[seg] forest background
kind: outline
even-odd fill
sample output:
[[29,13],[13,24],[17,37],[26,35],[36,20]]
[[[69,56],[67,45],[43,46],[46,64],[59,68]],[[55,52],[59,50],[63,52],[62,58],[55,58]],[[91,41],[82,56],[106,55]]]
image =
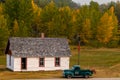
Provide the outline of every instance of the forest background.
[[6,46],[7,41],[9,37],[40,37],[40,33],[45,33],[46,38],[47,37],[57,37],[66,38],[68,39],[70,44],[74,45],[78,44],[78,37],[80,37],[80,39],[81,45],[85,46],[89,46],[97,48],[102,47],[112,47],[110,48],[120,47],[120,2],[111,2],[106,4],[102,4],[100,5],[96,2],[92,1],[91,0],[90,5],[81,5],[76,3],[71,0],[4,0],[0,0],[0,50],[4,50]]

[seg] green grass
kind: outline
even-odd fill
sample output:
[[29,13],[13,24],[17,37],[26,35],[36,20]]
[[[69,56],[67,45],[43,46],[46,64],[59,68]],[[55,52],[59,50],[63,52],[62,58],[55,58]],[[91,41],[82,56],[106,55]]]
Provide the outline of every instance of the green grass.
[[[81,49],[80,54],[80,64],[81,68],[87,68],[94,69],[98,72],[97,73],[94,77],[120,77],[120,49],[108,49],[102,48],[104,49],[100,48],[102,49],[83,49],[85,48]],[[71,62],[70,65],[71,66],[75,64],[77,64],[78,57],[78,53],[77,49],[72,49],[72,55],[70,61]]]
[[0,65],[6,65],[6,56],[4,55],[0,55]]
[[[80,52],[80,66],[85,69],[87,68],[91,69],[95,69],[97,72],[98,73],[93,76],[94,77],[120,77],[120,49],[107,49],[103,48],[99,49],[87,48],[82,47],[81,51]],[[16,78],[19,79],[26,79],[26,78],[28,79],[33,78],[31,79],[46,78],[61,78],[62,76],[62,71],[49,71],[45,72],[47,71],[30,72],[14,72],[7,70],[5,66],[6,64],[6,59],[5,55],[0,55],[0,78],[4,80],[13,79],[13,78],[16,79]],[[78,53],[76,48],[75,46],[73,47],[72,45],[71,49],[72,57],[71,55],[70,62],[70,67],[71,67],[76,64],[77,64],[78,57]]]
[[[80,53],[80,65],[85,67],[86,66],[96,67],[107,68],[112,66],[116,64],[119,64],[120,62],[120,52],[118,51],[119,52],[113,51],[101,51],[87,50],[82,50]],[[71,65],[70,63],[71,66],[75,64],[76,62],[77,64],[78,54],[73,54],[71,58]]]

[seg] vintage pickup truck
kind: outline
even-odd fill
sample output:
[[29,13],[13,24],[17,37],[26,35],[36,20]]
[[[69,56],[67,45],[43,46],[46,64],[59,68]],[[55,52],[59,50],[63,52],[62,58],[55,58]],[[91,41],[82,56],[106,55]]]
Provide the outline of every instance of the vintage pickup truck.
[[83,77],[88,78],[93,75],[94,72],[95,74],[95,70],[90,70],[88,69],[84,70],[80,69],[80,66],[78,65],[74,65],[71,70],[64,70],[63,73],[63,77],[67,78],[78,77]]

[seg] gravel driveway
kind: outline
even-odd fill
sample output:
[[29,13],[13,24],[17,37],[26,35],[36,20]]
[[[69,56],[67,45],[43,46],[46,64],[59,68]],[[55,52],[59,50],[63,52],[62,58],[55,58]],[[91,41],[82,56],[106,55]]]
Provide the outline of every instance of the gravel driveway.
[[120,80],[120,78],[87,78],[89,79],[82,78],[78,78],[66,79],[59,79],[55,78],[57,79],[13,79],[16,80]]

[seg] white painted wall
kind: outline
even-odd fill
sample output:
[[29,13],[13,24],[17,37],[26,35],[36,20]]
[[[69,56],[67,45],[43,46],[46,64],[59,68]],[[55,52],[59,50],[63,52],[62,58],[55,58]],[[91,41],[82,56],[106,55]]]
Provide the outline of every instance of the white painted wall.
[[69,57],[62,57],[61,62],[61,68],[62,70],[67,69],[69,69],[69,60],[70,62]]
[[10,60],[9,62],[10,58],[9,60],[10,56],[9,54],[6,55],[7,59],[6,57],[7,64],[6,64],[8,69],[13,70],[14,68],[14,58],[15,57],[11,56],[11,65],[9,65]]
[[69,57],[61,57],[60,60],[60,66],[59,67],[55,67],[55,58],[53,57],[45,57],[45,66],[43,67],[39,67],[39,58],[27,58],[27,69],[25,70],[21,70],[21,58],[12,57],[12,59],[13,63],[11,65],[13,66],[9,66],[9,65],[8,61],[9,63],[8,59],[9,61],[8,57],[9,58],[7,55],[7,60],[8,58],[7,62],[7,66],[8,68],[13,70],[14,71],[38,71],[42,70],[46,71],[55,70],[60,70],[69,69]]
[[16,58],[15,56],[14,61],[14,70],[12,71],[21,71],[21,58]]
[[55,58],[51,58],[47,57],[49,58],[45,58],[45,63],[46,61],[44,70],[48,71],[49,70],[60,70],[69,69],[69,57],[61,57],[60,60],[60,66],[59,67],[55,67]]
[[27,71],[39,71],[39,58],[27,58]]
[[[69,69],[69,57],[62,57],[60,58],[60,67],[55,67],[55,58],[54,57],[45,57],[45,66],[44,67],[39,67],[39,58],[27,58],[27,70],[26,71],[40,71],[40,70],[50,71],[50,70],[64,70],[64,69]],[[25,70],[24,70],[25,71]]]

